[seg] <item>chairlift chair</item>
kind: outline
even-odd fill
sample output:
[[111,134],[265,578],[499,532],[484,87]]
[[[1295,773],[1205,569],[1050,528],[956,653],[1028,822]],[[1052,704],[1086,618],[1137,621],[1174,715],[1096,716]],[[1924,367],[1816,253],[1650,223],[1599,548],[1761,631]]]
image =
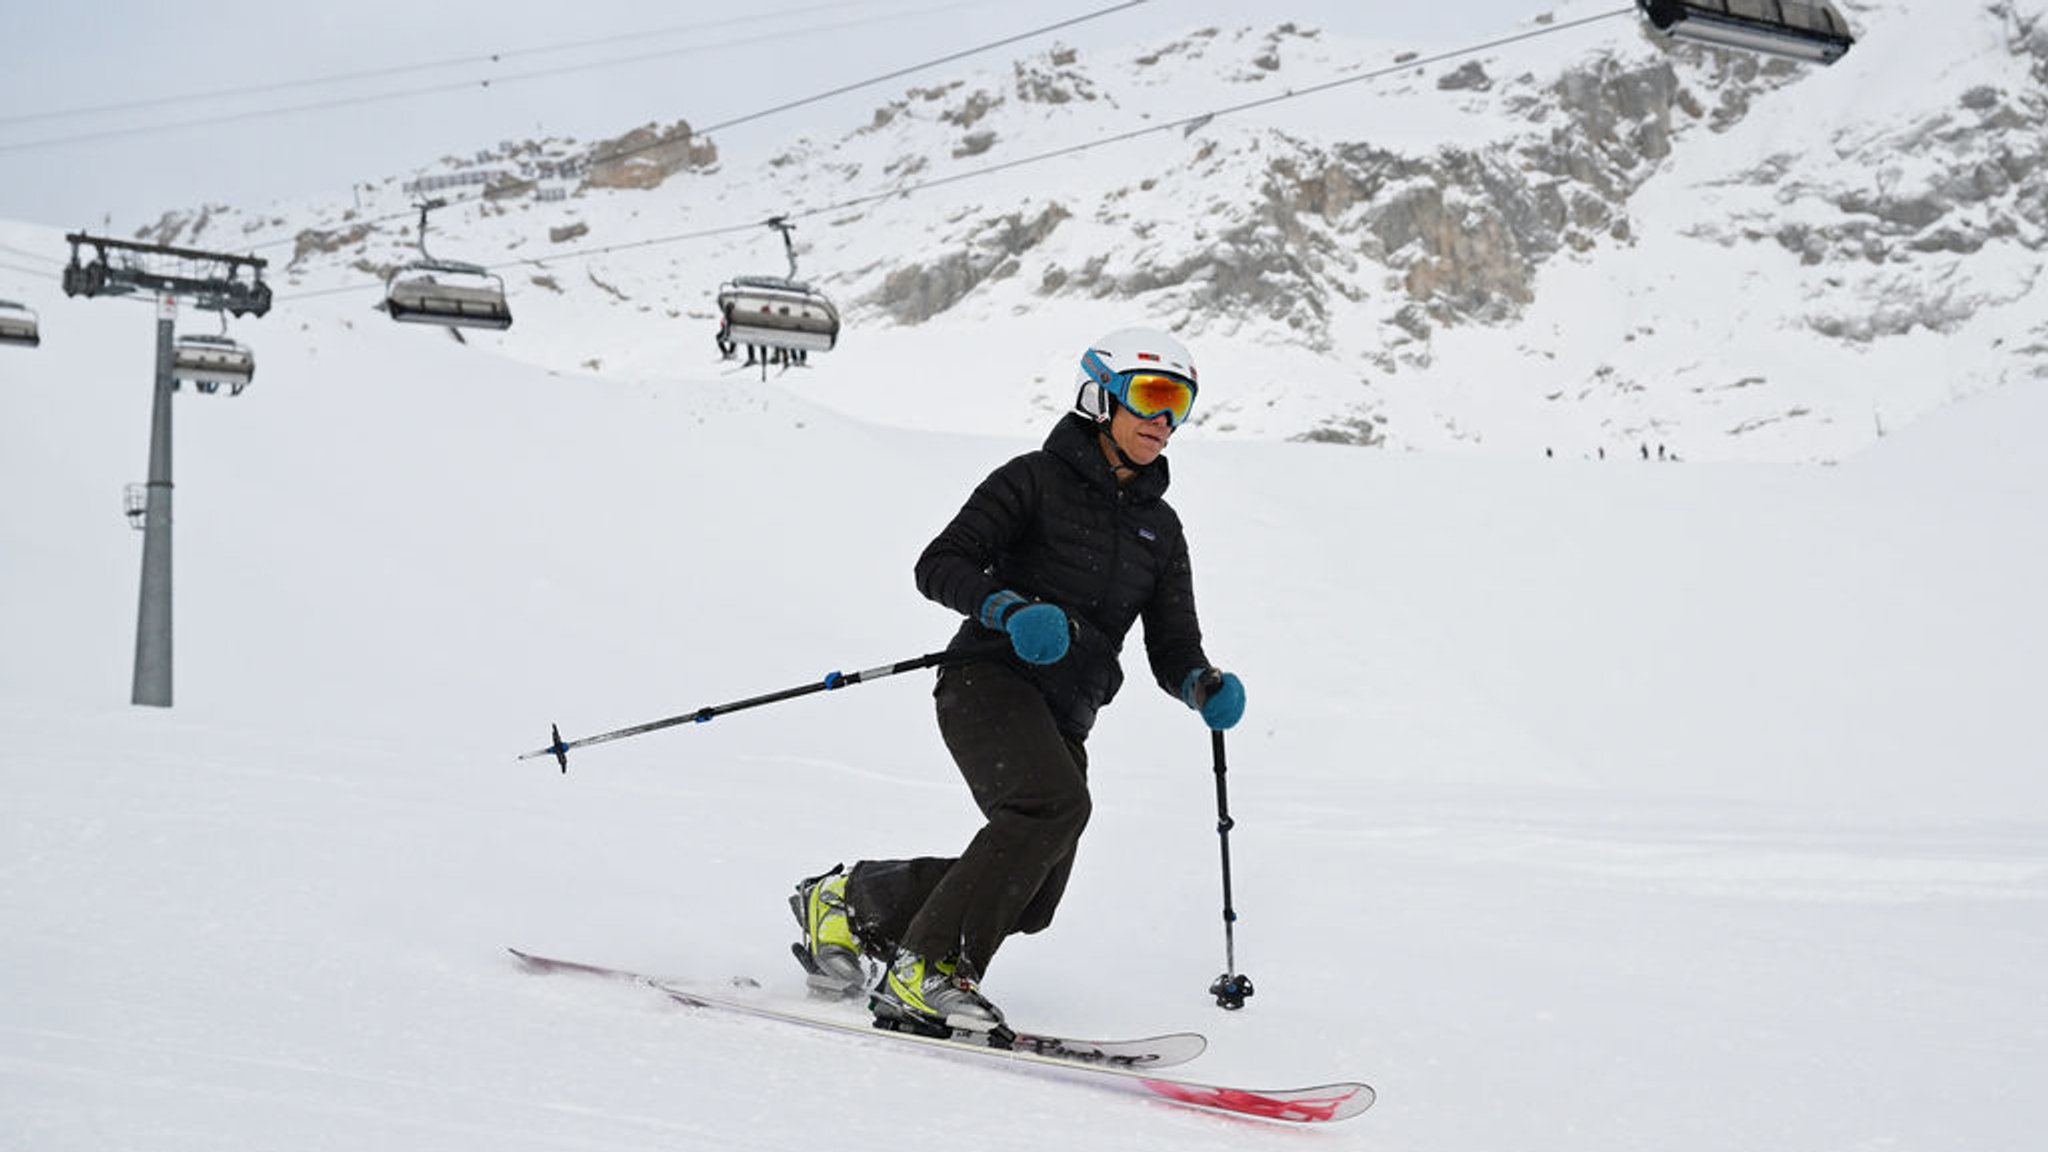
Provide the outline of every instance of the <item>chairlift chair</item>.
[[394,273],[388,282],[385,309],[394,321],[454,327],[472,327],[502,330],[510,327],[512,319],[501,278],[481,266],[447,261],[422,261],[409,264]]
[[473,327],[502,331],[513,323],[502,279],[481,265],[434,259],[426,249],[427,216],[431,209],[446,204],[438,199],[421,203],[419,238],[421,259],[399,268],[388,280],[384,308],[394,321],[428,324],[452,328]]
[[736,276],[719,287],[718,306],[723,321],[718,340],[722,353],[738,345],[803,354],[814,351],[829,351],[835,346],[841,323],[836,308],[825,294],[797,278],[797,263],[790,234],[795,226],[781,215],[765,222],[781,233],[788,262],[789,276]]
[[255,366],[252,350],[224,335],[187,334],[178,337],[173,348],[173,383],[191,382],[201,393],[212,394],[223,384],[229,385],[232,396],[238,396],[252,380]]
[[827,297],[801,282],[779,277],[735,277],[719,287],[718,306],[726,321],[725,338],[728,343],[798,351],[829,351],[835,346],[840,324],[837,310]]
[[1665,38],[1732,48],[1826,65],[1840,59],[1855,42],[1847,23],[1829,0],[1637,0],[1638,7]]
[[25,305],[12,301],[0,300],[0,345],[35,347],[41,342],[37,314]]

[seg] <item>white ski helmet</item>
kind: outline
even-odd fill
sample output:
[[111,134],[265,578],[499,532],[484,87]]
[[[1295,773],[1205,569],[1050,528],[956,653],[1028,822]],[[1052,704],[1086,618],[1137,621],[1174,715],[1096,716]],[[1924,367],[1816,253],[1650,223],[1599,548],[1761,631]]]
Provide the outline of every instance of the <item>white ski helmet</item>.
[[1113,413],[1112,400],[1124,404],[1131,375],[1142,372],[1155,372],[1184,379],[1194,392],[1198,380],[1192,354],[1179,340],[1160,330],[1143,326],[1115,330],[1096,341],[1081,357],[1077,380],[1076,411],[1099,424],[1107,424]]

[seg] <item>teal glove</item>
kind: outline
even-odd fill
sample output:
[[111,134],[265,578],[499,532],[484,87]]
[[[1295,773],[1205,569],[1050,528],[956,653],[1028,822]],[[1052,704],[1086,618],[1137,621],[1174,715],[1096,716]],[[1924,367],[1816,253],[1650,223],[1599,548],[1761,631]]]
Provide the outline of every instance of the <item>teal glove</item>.
[[1031,602],[1015,591],[1004,590],[990,595],[984,600],[977,618],[984,626],[1005,631],[1009,636],[1012,648],[1020,658],[1031,664],[1048,664],[1060,660],[1067,652],[1070,640],[1070,626],[1066,614],[1054,604]]
[[1223,730],[1233,727],[1242,717],[1246,700],[1245,692],[1241,682],[1235,674],[1212,668],[1192,670],[1184,680],[1180,695],[1184,702],[1199,713],[1210,729]]

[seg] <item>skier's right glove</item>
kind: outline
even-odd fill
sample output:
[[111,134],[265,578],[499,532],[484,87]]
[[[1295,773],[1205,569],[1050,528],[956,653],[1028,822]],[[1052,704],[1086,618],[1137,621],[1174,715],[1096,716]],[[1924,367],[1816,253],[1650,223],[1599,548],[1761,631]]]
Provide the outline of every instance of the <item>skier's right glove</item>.
[[1016,592],[1003,589],[986,597],[977,616],[984,627],[1007,632],[1013,649],[1020,658],[1031,664],[1048,664],[1060,660],[1069,649],[1070,627],[1065,613],[1054,604],[1033,602]]
[[1232,727],[1241,719],[1245,705],[1245,691],[1237,675],[1212,668],[1192,670],[1183,681],[1181,697],[1189,707],[1198,711],[1207,725],[1213,730],[1224,730]]

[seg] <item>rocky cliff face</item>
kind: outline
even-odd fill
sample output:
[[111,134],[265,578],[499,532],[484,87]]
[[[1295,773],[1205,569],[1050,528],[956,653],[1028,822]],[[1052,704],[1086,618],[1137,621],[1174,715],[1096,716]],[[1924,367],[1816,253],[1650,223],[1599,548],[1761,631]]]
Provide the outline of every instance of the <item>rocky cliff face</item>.
[[666,128],[650,124],[598,145],[590,153],[585,185],[595,188],[654,188],[679,171],[712,168],[718,163],[718,151],[714,143],[696,136],[688,122],[679,120]]
[[[1042,296],[1128,297],[1164,292],[1198,327],[1268,321],[1315,349],[1330,349],[1335,303],[1369,303],[1389,330],[1385,344],[1426,360],[1421,344],[1435,328],[1513,322],[1534,298],[1539,271],[1558,255],[1633,242],[1631,199],[1686,139],[1734,130],[1766,95],[1803,79],[1800,65],[1703,49],[1639,43],[1594,54],[1545,79],[1529,72],[1497,78],[1478,60],[1442,68],[1429,82],[1454,98],[1483,102],[1516,128],[1477,144],[1448,143],[1425,152],[1386,146],[1361,133],[1350,139],[1278,131],[1218,138],[1197,150],[1188,167],[1216,180],[1253,172],[1205,203],[1177,207],[1202,219],[1191,244],[1146,244],[1163,206],[1144,180],[1094,190],[1031,213],[966,213],[922,250],[864,280],[855,304],[904,325],[927,322],[967,299],[981,283],[1016,275],[1027,251],[1046,245],[1065,222],[1088,219],[1128,233],[1134,243],[1077,260],[1051,251],[1031,282]],[[1800,217],[1777,222],[1702,214],[1692,234],[1722,245],[1778,244],[1810,265],[1839,266],[1869,289],[1875,308],[1817,309],[1809,323],[1820,336],[1859,342],[1925,325],[1942,331],[1978,303],[1978,294],[1921,287],[1925,260],[1968,255],[2001,237],[2040,252],[2048,227],[2048,98],[2038,80],[2048,68],[2048,26],[2007,1],[1990,6],[2011,51],[2029,58],[2036,83],[2022,90],[1979,85],[1955,104],[1878,134],[1839,142],[1836,173],[1879,172],[1877,182],[1817,177],[1788,155],[1771,157],[1741,177],[1783,204],[1812,199],[1833,206],[1832,218]],[[1003,153],[1007,115],[1019,104],[1117,103],[1120,97],[1076,52],[1063,49],[1018,66],[1010,90],[954,87],[877,111],[875,123],[920,140],[909,125],[922,118],[954,130],[954,156]],[[1136,71],[1191,60],[1252,79],[1282,70],[1287,46],[1315,36],[1288,26],[1237,50],[1213,29],[1138,56]],[[1919,158],[1912,171],[1883,175],[1897,155]],[[922,173],[923,159],[907,155],[895,171]]]
[[[1841,167],[1871,174],[1867,183],[1828,183],[1798,176],[1781,180],[1786,197],[1811,197],[1833,205],[1835,217],[1822,223],[1786,222],[1767,229],[1771,240],[1798,255],[1802,263],[1838,269],[1841,277],[1863,286],[1875,306],[1851,311],[1818,307],[1807,321],[1821,335],[1862,343],[1923,327],[1947,333],[1988,303],[2006,303],[2033,289],[2033,277],[2004,279],[1970,267],[1967,258],[1998,242],[2038,255],[2048,255],[2048,60],[2048,22],[2037,12],[2023,17],[2014,3],[1992,4],[2007,50],[2030,61],[2031,84],[2020,89],[1990,83],[1971,86],[1949,107],[1933,107],[1906,123],[1842,143]],[[1703,221],[1698,234],[1731,243],[1757,238],[1741,221]],[[1777,184],[1795,157],[1773,156],[1750,174],[1757,184]]]
[[1015,276],[1020,267],[1020,257],[1045,239],[1069,215],[1063,207],[1054,203],[1028,218],[1021,212],[976,220],[954,249],[934,256],[929,262],[913,261],[887,270],[880,288],[867,299],[899,324],[918,324],[948,310],[982,282]]
[[[1219,181],[1247,171],[1255,175],[1203,207],[1199,241],[1133,263],[1124,251],[1046,268],[1035,282],[1043,295],[1129,296],[1170,289],[1190,314],[1271,320],[1318,349],[1329,347],[1330,302],[1388,295],[1387,319],[1414,337],[1433,325],[1505,322],[1533,298],[1535,273],[1553,254],[1629,238],[1627,199],[1671,149],[1677,131],[1734,122],[1754,91],[1788,79],[1789,69],[1732,68],[1704,95],[1681,81],[1671,62],[1658,56],[1629,62],[1603,56],[1543,84],[1527,74],[1499,83],[1477,61],[1459,65],[1435,81],[1441,90],[1484,94],[1522,123],[1516,135],[1473,146],[1446,145],[1425,154],[1398,151],[1365,139],[1316,139],[1280,131],[1203,145],[1189,167]],[[1007,214],[970,219],[933,243],[944,253],[915,254],[864,292],[859,301],[901,323],[922,323],[961,301],[982,281],[1014,272],[1017,258],[1078,212],[1144,240],[1160,206],[1149,181],[1108,188],[1093,204],[1063,205],[1041,212],[1027,228]],[[1111,101],[1067,49],[1020,66],[1011,92],[952,91],[935,120],[964,128],[962,149],[979,155],[1003,134],[990,115],[1012,102]],[[1213,58],[1221,52],[1214,30],[1139,56],[1141,69],[1178,56]],[[1303,34],[1288,26],[1264,40],[1239,67],[1252,77],[1281,68],[1279,46]],[[876,128],[918,116],[916,103],[899,102],[876,113]],[[896,170],[917,173],[924,164],[908,159]]]
[[[1874,33],[1833,70],[1655,42],[1625,19],[1595,38],[1429,63],[1370,51],[1303,28],[1199,30],[1159,44],[1058,47],[991,70],[905,89],[837,136],[795,136],[756,163],[728,161],[680,120],[593,146],[553,140],[503,146],[361,191],[365,202],[290,223],[207,210],[168,215],[151,234],[173,244],[300,229],[283,276],[311,282],[337,268],[374,275],[416,255],[412,202],[450,185],[458,203],[434,223],[452,253],[528,272],[575,325],[522,324],[502,345],[571,371],[676,337],[635,328],[637,315],[708,321],[712,287],[737,271],[782,271],[780,243],[747,222],[793,213],[800,272],[838,302],[849,331],[939,347],[962,341],[1024,363],[1033,322],[1080,314],[1146,315],[1264,375],[1256,400],[1214,401],[1199,415],[1215,433],[1431,448],[1513,443],[1512,451],[1638,452],[1642,439],[1687,431],[1692,457],[1835,458],[1914,415],[2020,375],[2048,375],[2048,321],[2027,310],[2048,265],[2048,23],[2035,0],[1837,0]],[[1065,403],[1053,373],[1014,402],[1019,424]],[[647,208],[694,235],[673,245],[634,222]],[[1340,97],[1277,99],[1350,78]],[[869,342],[848,339],[830,363],[850,363]],[[1947,37],[1914,59],[1923,31]]]

